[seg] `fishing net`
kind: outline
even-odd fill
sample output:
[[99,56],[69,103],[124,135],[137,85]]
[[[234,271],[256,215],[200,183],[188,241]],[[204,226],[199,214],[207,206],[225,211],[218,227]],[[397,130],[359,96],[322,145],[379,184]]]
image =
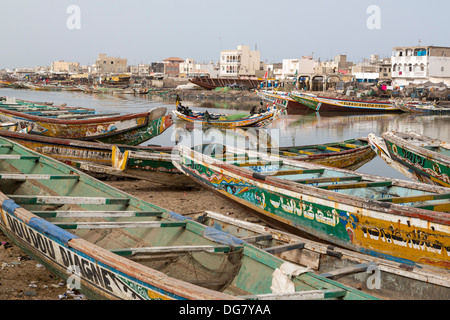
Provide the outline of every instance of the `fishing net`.
[[217,291],[222,291],[230,285],[238,273],[241,266],[241,261],[243,249],[236,251],[227,253],[219,252],[207,252],[203,251],[199,252],[165,253],[137,253],[129,258],[146,266],[159,271],[171,277],[209,289]]

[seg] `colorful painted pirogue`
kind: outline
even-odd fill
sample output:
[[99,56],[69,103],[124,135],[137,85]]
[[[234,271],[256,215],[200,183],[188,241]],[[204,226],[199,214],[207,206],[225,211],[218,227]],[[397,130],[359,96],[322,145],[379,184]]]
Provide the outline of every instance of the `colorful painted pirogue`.
[[165,107],[155,108],[147,112],[117,115],[88,114],[72,113],[69,114],[72,119],[66,117],[62,118],[55,118],[55,114],[62,114],[67,115],[67,112],[74,109],[64,109],[50,110],[50,106],[40,106],[41,110],[37,110],[38,114],[29,114],[34,111],[34,107],[18,107],[5,104],[0,105],[0,121],[15,122],[19,124],[21,128],[26,128],[29,133],[61,138],[84,140],[92,140],[110,143],[137,145],[149,140],[165,131],[169,127],[174,123],[170,114],[166,114],[167,109]]
[[373,299],[373,297],[323,277],[314,274],[305,269],[276,257],[237,238],[128,195],[60,162],[25,148],[9,140],[0,138],[0,229],[13,241],[28,254],[63,279],[70,279],[72,285],[80,285],[80,291],[91,299],[193,299],[206,300],[221,299],[304,298]]
[[355,112],[353,113],[362,112],[402,112],[393,102],[387,101],[365,100],[360,100],[342,99],[319,96],[311,94],[307,94],[296,91],[290,92],[290,97],[315,111],[334,112]]
[[235,114],[231,115],[221,114],[209,114],[209,118],[205,118],[205,112],[193,111],[191,115],[187,115],[173,109],[173,114],[177,117],[181,119],[195,124],[196,123],[203,125],[212,126],[216,126],[224,128],[251,127],[256,127],[259,123],[264,121],[264,125],[268,125],[270,123],[278,117],[278,111],[276,110],[269,111],[259,114],[252,115],[246,114]]
[[[356,170],[374,158],[376,154],[370,147],[366,138],[362,138],[358,139],[352,139],[330,143],[311,145],[287,147],[281,147],[277,150],[281,157],[293,160],[305,161],[340,168],[344,168],[350,170]],[[269,150],[268,153],[273,153],[274,151]]]
[[125,177],[146,180],[165,185],[176,186],[188,186],[194,184],[190,179],[176,169],[172,163],[171,155],[172,147],[115,145],[95,142],[56,138],[6,131],[0,131],[0,136],[9,139],[37,152],[46,155],[82,170],[98,178],[113,176]]
[[414,132],[405,133],[401,132],[390,131],[382,134],[382,137],[385,143],[391,159],[404,170],[398,170],[405,174],[405,171],[412,173],[407,177],[423,182],[441,186],[450,187],[450,145],[444,141],[424,136]]
[[441,106],[434,104],[430,103],[408,102],[402,103],[404,102],[397,102],[396,105],[399,109],[405,112],[415,113],[422,114],[450,114],[450,106]]
[[269,223],[297,233],[302,232],[353,250],[411,265],[425,264],[450,269],[450,220],[449,189],[420,183],[385,178],[304,162],[299,162],[272,156],[264,156],[257,152],[236,150],[226,145],[226,152],[218,145],[205,145],[201,153],[179,145],[180,161],[174,163],[179,169],[199,183],[238,203],[247,207]]
[[311,109],[295,100],[290,96],[288,92],[262,90],[260,91],[256,91],[257,95],[263,99],[272,103],[273,103],[280,108],[288,109],[289,111],[294,110],[302,110],[307,111]]
[[351,286],[382,299],[394,300],[447,300],[450,296],[450,278],[446,270],[423,265],[419,268],[406,268],[400,263],[356,252],[309,239],[268,227],[265,225],[233,218],[233,215],[226,215],[210,211],[206,211],[197,215],[196,220],[205,225],[228,233],[284,259],[293,263],[310,268],[314,272],[330,279],[337,280],[343,284]]

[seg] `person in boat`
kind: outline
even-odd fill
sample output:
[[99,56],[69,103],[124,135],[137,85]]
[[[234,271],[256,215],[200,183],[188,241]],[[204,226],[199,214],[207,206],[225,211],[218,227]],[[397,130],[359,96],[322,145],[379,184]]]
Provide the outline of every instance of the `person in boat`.
[[251,110],[250,111],[250,116],[253,116],[255,113],[256,115],[257,107],[258,106],[253,106]]
[[211,117],[208,111],[206,110],[204,113],[204,120],[207,120],[205,121],[210,122]]

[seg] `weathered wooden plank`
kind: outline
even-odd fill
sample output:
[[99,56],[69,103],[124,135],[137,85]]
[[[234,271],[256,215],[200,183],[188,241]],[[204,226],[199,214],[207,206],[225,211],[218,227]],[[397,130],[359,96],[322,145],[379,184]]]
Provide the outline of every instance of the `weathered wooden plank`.
[[80,177],[77,175],[59,175],[37,174],[5,174],[1,173],[0,175],[0,179],[15,180],[29,180],[27,179],[36,180],[62,180],[66,179],[69,180],[78,180]]
[[330,279],[335,280],[348,275],[364,272],[366,272],[370,265],[376,265],[373,263],[361,263],[363,264],[359,264],[338,269],[321,274],[319,275],[321,276]]
[[137,221],[135,222],[88,222],[66,223],[53,223],[57,226],[63,229],[68,229],[72,230],[79,229],[113,229],[140,228],[152,228],[175,227],[185,227],[187,222],[177,221]]
[[324,169],[297,169],[295,170],[283,170],[271,172],[264,172],[260,174],[265,175],[276,176],[287,175],[308,174],[320,173],[320,174],[324,172]]
[[318,188],[331,190],[329,189],[345,189],[360,188],[381,187],[387,187],[392,186],[392,182],[390,181],[385,181],[381,182],[364,182],[358,183],[338,184],[326,185],[318,186]]
[[248,243],[254,243],[262,241],[268,241],[273,239],[273,236],[270,234],[264,234],[260,235],[257,235],[248,237],[240,238],[244,241]]
[[79,204],[77,205],[86,204],[125,204],[129,202],[129,198],[115,198],[93,197],[75,197],[53,196],[38,196],[16,195],[8,195],[6,196],[13,200],[18,204]]
[[128,256],[139,253],[150,253],[148,254],[157,253],[171,253],[194,252],[199,252],[203,251],[210,252],[230,252],[231,250],[230,246],[222,245],[188,245],[184,246],[171,246],[151,247],[129,248],[117,249],[109,250],[112,252],[121,256]]
[[39,156],[35,156],[19,155],[9,155],[1,154],[0,156],[0,160],[33,160],[37,161],[41,158]]
[[248,300],[313,300],[320,299],[339,298],[344,298],[347,292],[344,290],[313,290],[309,291],[303,291],[292,293],[272,294],[248,295],[239,297]]
[[450,212],[450,202],[444,202],[440,203],[430,204],[425,204],[417,205],[413,206],[413,207],[427,210],[443,212]]
[[450,193],[443,193],[441,194],[427,194],[411,196],[401,197],[395,197],[389,198],[377,199],[377,201],[387,202],[398,203],[417,202],[435,200],[446,199],[450,199]]
[[45,218],[100,218],[105,218],[128,217],[160,217],[163,213],[160,211],[30,211],[34,214],[40,217]]
[[324,177],[305,179],[291,180],[291,181],[300,183],[304,184],[317,183],[334,182],[347,181],[353,181],[351,180],[361,181],[363,177],[359,176],[345,176],[343,177]]
[[267,252],[273,254],[278,254],[280,253],[298,249],[303,249],[305,245],[305,243],[303,242],[293,242],[295,243],[290,243],[278,246],[268,248],[264,249]]

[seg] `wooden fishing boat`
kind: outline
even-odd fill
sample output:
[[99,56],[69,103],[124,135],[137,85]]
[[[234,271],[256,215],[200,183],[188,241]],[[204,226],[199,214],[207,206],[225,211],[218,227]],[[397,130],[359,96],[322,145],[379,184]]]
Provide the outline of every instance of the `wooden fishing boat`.
[[285,147],[280,147],[274,150],[267,151],[272,154],[278,152],[280,157],[300,161],[304,161],[340,168],[351,170],[355,170],[359,168],[376,157],[376,153],[371,148],[366,138],[361,138],[357,139],[351,139],[330,143],[312,145]]
[[315,274],[248,244],[233,236],[205,226],[180,215],[140,200],[105,184],[73,168],[23,147],[2,137],[0,143],[0,206],[1,210],[0,227],[5,234],[28,254],[91,299],[170,299],[229,300],[238,299],[301,298],[374,299],[371,296]]
[[175,187],[188,187],[194,184],[190,179],[176,169],[172,162],[172,147],[115,145],[88,141],[55,138],[8,131],[0,131],[0,136],[20,144],[32,150],[48,156],[79,169],[97,178],[108,178],[112,176],[145,180],[164,185]]
[[298,91],[294,91],[290,93],[290,97],[315,111],[332,112],[366,112],[376,113],[383,112],[402,112],[393,102],[388,101],[366,100],[357,100],[333,98],[302,93]]
[[415,113],[422,114],[450,114],[450,106],[444,106],[446,105],[439,106],[435,104],[430,103],[410,102],[407,103],[397,102],[396,105],[399,109],[405,112]]
[[213,90],[219,87],[225,87],[235,85],[239,86],[248,90],[257,88],[260,84],[261,80],[256,79],[234,78],[219,78],[201,77],[197,77],[193,79],[189,79],[189,81],[205,89],[209,90]]
[[285,92],[276,91],[260,90],[261,91],[256,91],[257,95],[263,99],[270,102],[274,103],[277,107],[285,109],[289,111],[294,110],[301,110],[308,111],[311,109],[292,98],[289,93]]
[[390,158],[408,171],[413,173],[412,177],[422,182],[449,187],[450,187],[450,145],[447,143],[438,139],[430,138],[414,132],[403,133],[403,132],[388,131],[382,134],[382,138],[384,139]]
[[243,113],[230,115],[222,114],[208,113],[209,117],[205,117],[205,112],[196,111],[192,111],[190,115],[185,114],[176,110],[172,110],[173,114],[180,119],[186,121],[193,123],[197,123],[203,125],[212,126],[216,126],[224,128],[249,127],[254,127],[259,125],[257,124],[264,121],[264,125],[267,125],[273,121],[277,118],[278,114],[277,110],[273,110],[265,112],[260,114],[250,115],[248,113],[244,114]]
[[[133,145],[138,145],[160,134],[174,123],[170,114],[166,114],[167,108],[163,107],[155,108],[146,112],[130,114],[95,114],[97,113],[89,114],[83,109],[79,112],[69,109],[62,109],[58,107],[54,110],[47,106],[41,106],[40,110],[34,110],[27,105],[25,108],[0,105],[0,120],[7,122],[16,122],[22,128],[28,128],[29,133],[53,137],[84,140],[94,140],[109,143],[113,143]],[[30,114],[30,112],[37,112],[37,114]],[[54,117],[56,112],[59,118]]]
[[352,250],[414,266],[422,264],[450,269],[450,208],[449,204],[450,194],[448,188],[413,182],[381,177],[305,162],[294,161],[273,156],[267,156],[254,151],[239,150],[232,147],[212,144],[197,147],[193,150],[179,144],[180,160],[174,162],[177,168],[201,184],[244,206],[275,227],[280,227],[290,232],[306,234]]
[[368,134],[368,140],[369,144],[376,154],[390,166],[397,171],[401,173],[406,177],[414,181],[424,182],[424,180],[417,176],[414,171],[405,166],[404,166],[392,159],[387,146],[383,138],[379,137],[372,133]]
[[433,267],[419,268],[407,267],[399,263],[332,246],[326,243],[315,241],[263,225],[234,218],[230,215],[225,215],[210,211],[206,211],[195,218],[195,220],[207,226],[230,234],[258,247],[283,259],[308,268],[313,272],[329,279],[337,280],[342,283],[383,299],[396,300],[447,300],[450,295],[450,279],[447,271]]

